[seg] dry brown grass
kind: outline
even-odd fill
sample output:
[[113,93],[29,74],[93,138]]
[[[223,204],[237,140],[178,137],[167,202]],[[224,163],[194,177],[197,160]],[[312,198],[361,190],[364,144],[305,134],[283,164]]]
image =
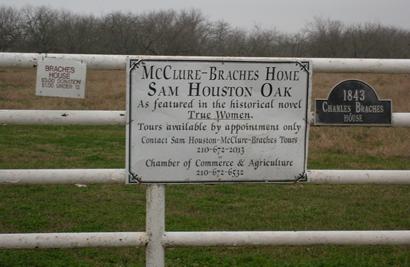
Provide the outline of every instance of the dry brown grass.
[[[85,99],[69,99],[53,97],[41,97],[35,96],[35,69],[0,69],[0,109],[7,109],[101,109],[112,110],[125,109],[125,75],[124,71],[88,71],[87,76],[87,95]],[[392,99],[394,112],[410,112],[410,75],[366,74],[315,74],[313,81],[313,98],[323,98],[327,96],[331,88],[339,82],[346,79],[357,79],[365,81],[375,87],[381,98]]]
[[[125,71],[88,71],[87,76],[87,95],[85,99],[70,99],[51,97],[41,97],[35,96],[35,69],[24,70],[18,69],[0,69],[0,109],[86,109],[109,110],[125,110]],[[400,157],[404,160],[410,160],[410,128],[403,128],[331,127],[312,127],[310,137],[310,152],[317,153],[328,151],[358,155],[371,155],[379,157]],[[410,75],[364,74],[347,74],[315,74],[313,82],[313,98],[326,98],[331,88],[339,82],[346,79],[357,79],[365,81],[374,87],[382,99],[392,99],[394,112],[410,112]]]
[[18,69],[12,70],[1,69],[0,72],[0,109],[84,109],[107,110],[125,110],[125,73],[122,71],[89,71],[87,75],[86,99],[75,99],[52,97],[45,97],[35,96],[35,69],[23,70]]
[[[410,161],[410,128],[353,127],[311,127],[310,152],[331,151],[335,151],[342,153],[357,155],[372,155],[378,157],[400,157],[404,160]],[[366,82],[375,88],[378,94],[381,99],[392,99],[393,112],[410,112],[410,75],[372,74],[353,74],[349,73],[337,74],[322,74],[314,74],[312,98],[326,98],[331,89],[339,82],[348,79],[358,79]]]

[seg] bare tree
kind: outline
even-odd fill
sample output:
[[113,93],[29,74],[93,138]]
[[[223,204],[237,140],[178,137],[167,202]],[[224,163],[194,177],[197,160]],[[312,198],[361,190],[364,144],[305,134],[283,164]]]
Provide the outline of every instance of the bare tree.
[[210,55],[222,55],[227,53],[227,39],[231,31],[231,29],[230,25],[226,22],[222,21],[219,21],[215,23],[210,25],[208,34],[207,43],[207,53]]
[[178,12],[170,10],[166,11],[153,12],[140,16],[141,26],[141,48],[145,53],[154,54],[178,55],[189,54],[197,54],[199,55],[205,53],[206,48],[205,46],[209,33],[209,24],[200,12],[195,10],[184,11]]
[[40,7],[36,8],[28,7],[22,10],[23,21],[24,25],[23,25],[22,29],[25,35],[25,40],[27,44],[27,49],[37,52],[51,52],[56,50],[57,31],[57,27],[59,16],[57,11],[44,7]]
[[152,12],[141,16],[141,49],[144,53],[156,55],[161,54],[173,54],[177,51],[170,51],[169,47],[169,43],[167,41],[171,40],[174,35],[173,30],[173,26],[175,22],[176,18],[176,12],[171,10],[167,11]]
[[4,7],[0,7],[0,51],[9,51],[18,46],[17,43],[22,37],[21,26],[21,18],[20,13],[15,9],[10,7],[6,7],[2,6]]
[[349,45],[346,53],[352,57],[362,57],[397,58],[409,56],[409,49],[410,40],[408,32],[392,27],[386,27],[379,24],[368,24],[370,23],[362,25],[354,25],[348,28],[345,39]]
[[278,52],[277,56],[292,57],[302,57],[307,54],[307,48],[308,42],[305,35],[301,33],[296,33],[298,34],[289,35],[283,34],[279,37],[278,42],[278,49],[277,47]]
[[140,36],[139,31],[139,22],[138,17],[131,14],[124,14],[119,12],[115,12],[104,16],[100,24],[99,36],[100,44],[102,44],[107,52],[115,54],[130,54],[138,52],[138,44]]
[[279,43],[280,35],[276,30],[264,30],[259,27],[255,26],[254,31],[249,34],[247,42],[248,54],[252,56],[273,56],[279,54],[278,47]]
[[319,18],[315,18],[313,22],[309,24],[305,30],[307,44],[308,46],[307,56],[322,57],[343,57],[345,43],[343,39],[345,28],[343,24],[339,21],[330,20],[326,20]]
[[206,55],[227,56],[242,56],[246,55],[247,51],[246,46],[247,39],[247,35],[245,31],[239,29],[235,29],[225,21],[219,21],[210,25],[209,30],[207,41]]
[[316,18],[297,34],[285,34],[272,29],[256,27],[251,31],[246,31],[222,21],[209,22],[199,10],[185,10],[181,11],[167,10],[138,14],[114,12],[99,17],[79,15],[70,12],[42,7],[18,9],[2,6],[0,10],[0,51],[82,53],[140,54],[167,55],[206,55],[229,56],[286,56],[309,57],[359,57],[410,58],[410,31],[378,24],[361,24],[347,25],[335,20]]

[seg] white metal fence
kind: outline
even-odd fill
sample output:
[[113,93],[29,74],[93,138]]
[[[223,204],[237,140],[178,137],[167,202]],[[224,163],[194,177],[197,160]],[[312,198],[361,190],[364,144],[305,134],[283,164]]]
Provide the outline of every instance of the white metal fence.
[[[7,249],[102,247],[113,247],[146,246],[146,266],[164,266],[165,254],[165,247],[188,246],[243,246],[306,245],[329,244],[338,245],[410,245],[410,230],[390,231],[283,231],[219,232],[165,232],[165,185],[148,185],[146,205],[146,232],[68,233],[0,234],[0,248]],[[125,169],[120,169],[8,169],[0,171],[0,184],[50,184],[125,183]],[[0,110],[0,124],[91,125],[125,125],[125,111],[39,110],[35,112],[28,110]],[[307,183],[321,184],[410,184],[410,170],[307,170]],[[410,73],[410,60],[398,59],[339,59],[311,58],[314,72],[351,72],[374,73]],[[88,55],[13,53],[0,53],[0,67],[26,68],[35,66],[38,59],[44,56],[83,60],[90,69],[125,69],[126,55]],[[410,113],[393,113],[392,127],[410,127]],[[314,126],[314,116],[311,115],[310,123]]]

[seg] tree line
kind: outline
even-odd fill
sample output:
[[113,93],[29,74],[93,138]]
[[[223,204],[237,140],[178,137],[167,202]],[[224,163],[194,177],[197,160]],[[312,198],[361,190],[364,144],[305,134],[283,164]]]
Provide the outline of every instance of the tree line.
[[256,27],[247,31],[233,26],[223,21],[210,21],[199,10],[165,10],[139,14],[115,12],[99,16],[89,15],[80,15],[64,10],[58,10],[45,7],[27,7],[19,9],[5,6],[0,6],[0,51],[7,52],[75,53],[100,54],[200,55],[217,56],[324,57],[383,58],[410,58],[410,31],[374,23],[347,25],[339,21],[316,18],[297,33],[293,34],[278,32],[275,28],[267,29]]

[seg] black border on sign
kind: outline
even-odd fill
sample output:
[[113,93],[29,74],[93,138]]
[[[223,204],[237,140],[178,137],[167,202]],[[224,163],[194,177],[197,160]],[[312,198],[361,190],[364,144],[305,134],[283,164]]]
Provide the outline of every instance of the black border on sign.
[[[129,63],[128,74],[128,96],[129,96],[127,105],[128,119],[127,123],[128,131],[128,135],[127,170],[127,178],[128,184],[221,184],[244,183],[288,183],[303,182],[307,181],[307,176],[306,172],[307,166],[307,155],[309,124],[309,119],[308,117],[310,105],[309,97],[310,97],[309,91],[311,74],[311,65],[310,61],[297,61],[299,60],[291,61],[288,60],[284,61],[242,60],[228,59],[224,60],[216,59],[185,59],[181,58],[175,59],[170,58],[158,59],[138,57],[140,58],[129,58],[127,63]],[[301,69],[308,73],[306,84],[306,100],[305,119],[304,152],[303,173],[300,174],[292,179],[276,180],[273,181],[268,179],[254,180],[212,180],[190,181],[192,180],[184,181],[143,181],[143,178],[137,174],[132,172],[131,167],[131,126],[133,121],[131,117],[132,115],[132,92],[131,88],[132,80],[131,72],[141,63],[146,61],[167,62],[205,62],[240,63],[287,64],[291,64],[293,63],[299,65]]]

